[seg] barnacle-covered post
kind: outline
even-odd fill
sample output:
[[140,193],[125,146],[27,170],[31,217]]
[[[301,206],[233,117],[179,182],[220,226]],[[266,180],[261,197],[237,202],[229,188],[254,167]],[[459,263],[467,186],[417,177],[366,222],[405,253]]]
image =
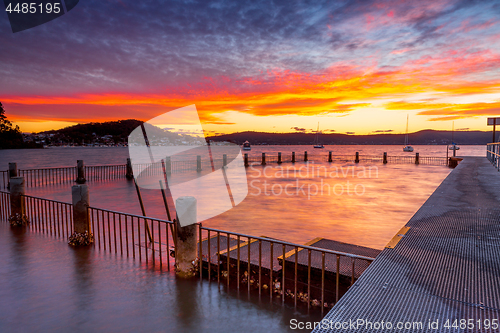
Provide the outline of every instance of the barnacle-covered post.
[[194,277],[198,268],[197,250],[197,203],[196,198],[187,196],[177,198],[175,207],[177,212],[176,227],[176,247],[175,251],[176,271],[176,276],[183,278],[189,278]]
[[26,214],[25,204],[24,200],[23,195],[25,195],[25,181],[24,177],[11,177],[10,180],[10,189],[11,211],[11,217],[16,217],[23,218]]
[[91,230],[89,214],[88,207],[89,209],[89,193],[87,185],[74,185],[72,188],[73,219],[73,227],[74,233],[70,236],[69,243],[71,245],[88,245],[93,243],[93,236]]

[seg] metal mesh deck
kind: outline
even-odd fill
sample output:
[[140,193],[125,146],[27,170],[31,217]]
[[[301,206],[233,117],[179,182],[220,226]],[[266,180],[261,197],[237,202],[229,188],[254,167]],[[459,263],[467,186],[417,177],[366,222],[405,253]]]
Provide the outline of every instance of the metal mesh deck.
[[[397,332],[499,332],[500,329],[485,329],[485,320],[500,319],[500,175],[489,163],[486,158],[467,157],[459,165],[443,182],[407,224],[410,229],[393,249],[384,249],[364,273],[326,316],[330,323],[355,321],[361,319],[377,322],[405,323],[423,322],[423,329],[407,328]],[[442,325],[449,319],[451,324],[456,319],[474,319],[474,329],[446,328]],[[343,330],[349,332],[389,332],[395,329],[372,329],[369,325]],[[429,321],[439,320],[439,329],[433,329],[428,327]],[[317,328],[312,332],[326,332],[331,330]],[[477,319],[483,324],[480,329]]]

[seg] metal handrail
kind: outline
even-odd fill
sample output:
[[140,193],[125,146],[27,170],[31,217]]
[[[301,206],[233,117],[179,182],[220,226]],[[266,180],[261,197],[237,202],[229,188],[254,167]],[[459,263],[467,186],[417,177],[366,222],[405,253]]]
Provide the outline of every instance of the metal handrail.
[[359,259],[368,261],[372,262],[376,259],[374,258],[337,251],[322,248],[294,243],[283,241],[278,240],[270,238],[253,236],[245,234],[217,229],[204,227],[199,227],[203,230],[208,230],[214,232],[224,233],[228,235],[241,236],[239,237],[250,238],[256,240],[260,240],[264,241],[271,242],[287,246],[296,247],[303,249],[317,251],[337,255],[349,257],[355,259]]

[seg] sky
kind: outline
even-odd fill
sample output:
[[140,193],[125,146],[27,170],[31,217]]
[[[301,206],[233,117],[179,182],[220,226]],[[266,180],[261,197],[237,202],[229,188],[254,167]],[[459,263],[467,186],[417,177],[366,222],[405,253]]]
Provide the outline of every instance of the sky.
[[404,132],[408,114],[410,132],[426,129],[447,130],[489,130],[485,117],[500,115],[500,1],[447,0],[391,1],[374,0],[354,1],[204,1],[146,1],[84,0],[68,13],[46,24],[13,34],[6,13],[0,14],[0,100],[4,105],[8,118],[27,132],[55,129],[79,123],[128,119],[147,120],[169,111],[194,104],[198,110],[204,130],[212,134],[246,131],[289,132],[313,132],[319,127],[325,133],[348,133],[363,134]]

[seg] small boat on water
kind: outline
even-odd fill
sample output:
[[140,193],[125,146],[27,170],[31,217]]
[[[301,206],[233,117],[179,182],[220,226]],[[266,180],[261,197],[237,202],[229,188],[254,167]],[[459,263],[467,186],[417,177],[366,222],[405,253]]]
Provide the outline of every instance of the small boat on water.
[[319,142],[319,123],[318,121],[318,126],[315,139],[313,148],[324,148],[323,144]]
[[403,149],[404,152],[413,152],[414,150],[414,149],[410,144],[409,146],[408,129],[408,121],[409,116],[407,115],[406,133],[405,138],[405,145]]
[[251,151],[251,146],[249,142],[247,141],[246,140],[243,144],[243,150],[249,151],[250,149]]

